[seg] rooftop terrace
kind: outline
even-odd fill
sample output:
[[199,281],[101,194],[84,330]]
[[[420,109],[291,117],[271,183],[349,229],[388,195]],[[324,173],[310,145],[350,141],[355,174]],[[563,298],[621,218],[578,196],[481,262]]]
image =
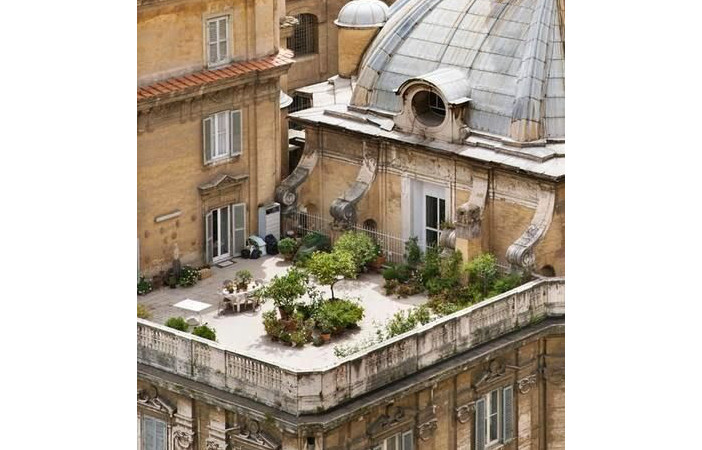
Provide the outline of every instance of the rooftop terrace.
[[[353,345],[376,333],[374,323],[382,324],[398,311],[408,309],[427,301],[427,295],[421,294],[402,299],[384,295],[383,288],[384,281],[381,275],[367,273],[354,280],[343,280],[334,287],[337,298],[358,297],[365,310],[365,315],[357,330],[348,331],[342,335],[333,337],[331,342],[319,347],[308,344],[301,348],[284,346],[279,342],[273,342],[265,332],[262,319],[263,312],[274,309],[272,302],[267,302],[255,312],[250,309],[221,316],[217,315],[223,280],[233,279],[236,272],[243,269],[249,270],[255,279],[261,279],[268,283],[275,275],[284,274],[292,264],[277,256],[265,256],[257,260],[237,259],[234,265],[224,268],[212,267],[213,277],[202,280],[192,287],[171,289],[166,287],[137,298],[138,303],[148,306],[152,321],[163,325],[170,317],[198,315],[172,306],[187,298],[210,304],[210,308],[203,311],[201,315],[203,321],[216,330],[218,343],[230,350],[267,362],[299,370],[312,370],[324,368],[340,360],[334,353],[335,345]],[[319,289],[328,299],[330,295],[328,287],[320,285]]]
[[[538,279],[513,289],[342,358],[333,355],[333,344],[316,347],[308,345],[300,349],[289,348],[270,341],[263,331],[261,312],[244,312],[232,317],[215,318],[219,287],[224,279],[231,278],[236,271],[245,268],[251,271],[255,278],[269,279],[288,268],[289,264],[276,256],[257,260],[241,260],[228,269],[214,269],[214,276],[201,281],[196,287],[159,290],[139,299],[140,303],[151,305],[153,312],[153,321],[137,319],[137,344],[139,371],[146,376],[149,370],[164,371],[182,379],[271,406],[277,410],[297,416],[330,410],[349,401],[464,354],[512,333],[531,330],[538,323],[552,317],[561,322],[565,314],[565,280],[561,278]],[[343,282],[334,292],[352,292],[362,298],[367,314],[358,332],[337,340],[336,344],[355,341],[374,331],[373,320],[383,321],[399,309],[409,308],[424,301],[423,295],[401,300],[385,297],[381,292],[381,276],[364,274],[356,281]],[[216,328],[219,342],[214,342],[161,325],[168,317],[179,313],[171,305],[189,297],[214,305],[203,314],[203,319]],[[264,311],[273,305],[264,305]]]

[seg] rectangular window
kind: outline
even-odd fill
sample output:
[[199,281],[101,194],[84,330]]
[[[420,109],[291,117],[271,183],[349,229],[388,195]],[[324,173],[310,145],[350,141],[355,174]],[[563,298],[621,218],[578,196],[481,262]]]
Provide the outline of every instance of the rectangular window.
[[475,411],[475,446],[476,450],[482,450],[495,444],[507,442],[513,438],[513,396],[512,385],[502,389],[497,389],[490,392],[476,402]]
[[208,67],[210,67],[224,63],[228,61],[228,17],[220,17],[207,21],[207,41]]
[[141,433],[143,450],[166,450],[166,444],[167,440],[166,435],[166,422],[147,416],[143,416],[143,433]]
[[398,433],[389,437],[388,437],[372,448],[372,450],[414,450],[413,441],[413,435],[412,431],[406,431],[408,432]]
[[204,160],[205,164],[209,163],[232,156],[237,156],[241,155],[243,150],[242,121],[242,115],[240,110],[235,111],[223,111],[207,117],[203,120],[203,146]]

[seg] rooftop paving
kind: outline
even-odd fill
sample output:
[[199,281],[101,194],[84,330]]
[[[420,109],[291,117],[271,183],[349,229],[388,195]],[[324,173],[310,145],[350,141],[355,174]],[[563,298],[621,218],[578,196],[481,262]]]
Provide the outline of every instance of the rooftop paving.
[[[384,281],[380,274],[362,273],[357,280],[342,280],[334,286],[336,298],[358,297],[365,310],[364,318],[357,329],[332,338],[331,342],[319,347],[308,344],[301,348],[290,347],[271,340],[265,333],[262,318],[263,313],[274,308],[273,302],[269,301],[256,311],[249,309],[220,316],[216,315],[221,298],[221,291],[223,280],[233,280],[237,271],[244,269],[250,270],[254,278],[268,282],[276,275],[284,273],[293,265],[278,256],[265,256],[259,259],[235,259],[235,264],[225,268],[212,267],[212,276],[199,282],[193,287],[171,289],[166,287],[154,291],[144,296],[137,296],[138,303],[146,305],[151,314],[151,321],[162,324],[170,317],[199,315],[172,306],[186,298],[210,304],[210,308],[201,313],[202,321],[215,328],[218,342],[230,350],[265,361],[301,370],[311,370],[325,367],[337,361],[334,351],[335,345],[351,345],[361,342],[375,334],[375,324],[382,324],[398,311],[409,309],[427,301],[427,295],[421,294],[402,299],[385,296],[383,287]],[[327,286],[320,286],[319,290],[329,299],[330,292]]]

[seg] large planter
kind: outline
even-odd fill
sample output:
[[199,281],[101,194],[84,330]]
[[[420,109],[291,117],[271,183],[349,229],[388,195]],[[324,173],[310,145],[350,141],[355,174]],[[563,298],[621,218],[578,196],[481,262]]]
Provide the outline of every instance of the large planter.
[[201,280],[203,280],[212,276],[212,270],[209,268],[203,268],[199,270],[199,275]]
[[373,261],[368,265],[374,270],[377,271],[381,271],[383,266],[384,265],[386,261],[386,257],[384,255],[380,255]]
[[328,343],[331,339],[331,333],[320,333],[320,336],[325,343]]

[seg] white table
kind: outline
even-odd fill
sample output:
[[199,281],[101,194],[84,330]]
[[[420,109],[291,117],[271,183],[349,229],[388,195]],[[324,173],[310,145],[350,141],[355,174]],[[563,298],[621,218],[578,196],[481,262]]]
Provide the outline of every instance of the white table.
[[198,314],[199,318],[199,322],[202,323],[202,319],[201,312],[206,309],[212,306],[210,304],[190,299],[185,299],[173,305],[174,307],[194,312]]
[[231,293],[224,288],[221,293],[224,299],[230,300],[236,304],[237,313],[240,312],[240,307],[242,303],[246,304],[247,299],[247,295],[250,291],[239,292],[235,292]]

